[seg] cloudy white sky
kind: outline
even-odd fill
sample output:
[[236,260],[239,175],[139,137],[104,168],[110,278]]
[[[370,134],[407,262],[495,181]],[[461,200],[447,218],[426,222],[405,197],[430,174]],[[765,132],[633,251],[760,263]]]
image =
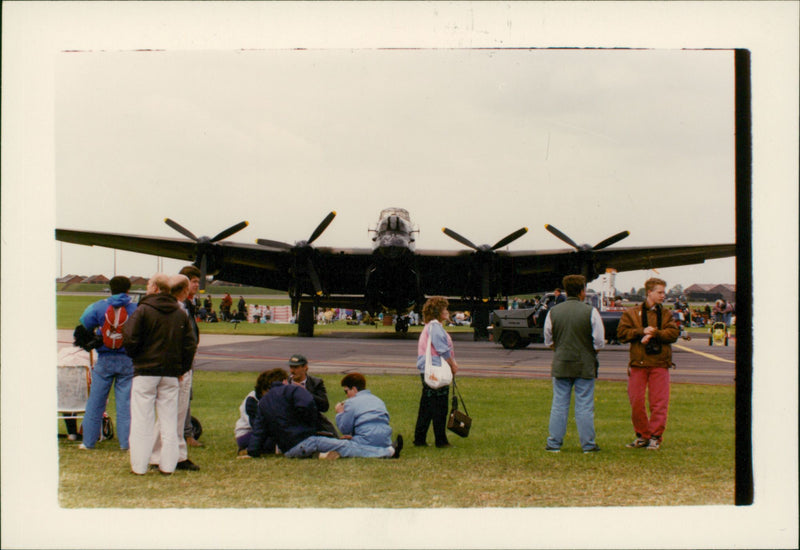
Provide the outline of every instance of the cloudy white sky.
[[[446,225],[476,242],[492,244],[522,225],[531,232],[510,247],[515,250],[557,249],[567,246],[544,230],[545,222],[556,226],[578,242],[593,244],[626,228],[632,235],[618,246],[726,243],[735,241],[733,51],[484,49],[387,49],[268,49],[240,51],[80,51],[57,55],[55,86],[56,222],[62,228],[169,236],[178,236],[162,222],[169,216],[199,235],[212,235],[245,218],[252,225],[230,239],[246,243],[265,237],[290,242],[306,238],[330,209],[339,214],[317,245],[368,247],[367,229],[386,206],[406,207],[420,228],[419,249],[451,249],[461,247],[439,231]],[[57,256],[59,274],[113,274],[115,256],[110,250],[65,244]],[[691,267],[662,270],[669,284],[735,283],[733,258]],[[157,266],[154,258],[120,251],[116,258],[117,274],[149,275]],[[619,289],[639,288],[648,272],[618,275]]]

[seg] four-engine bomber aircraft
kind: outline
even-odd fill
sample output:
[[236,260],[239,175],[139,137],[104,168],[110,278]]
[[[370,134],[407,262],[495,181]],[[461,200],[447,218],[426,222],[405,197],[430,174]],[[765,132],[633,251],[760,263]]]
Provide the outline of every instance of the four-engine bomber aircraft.
[[468,248],[461,251],[416,250],[415,228],[407,211],[400,208],[387,208],[382,211],[372,237],[372,249],[343,249],[311,246],[336,217],[336,212],[329,213],[307,239],[291,244],[259,238],[254,245],[224,241],[248,225],[245,220],[212,237],[199,237],[169,218],[164,222],[189,239],[165,238],[60,229],[56,229],[56,239],[65,242],[124,250],[193,262],[202,271],[201,289],[208,274],[224,281],[285,291],[290,295],[293,311],[297,312],[298,335],[312,336],[316,307],[340,307],[377,313],[383,308],[399,312],[398,330],[406,330],[405,321],[399,316],[413,308],[420,308],[429,295],[449,296],[452,310],[467,309],[472,312],[476,339],[486,337],[489,314],[499,297],[527,294],[560,286],[563,275],[581,272],[590,282],[609,268],[626,271],[702,263],[706,260],[734,256],[735,244],[614,248],[607,248],[628,236],[628,230],[618,233],[593,246],[579,245],[553,226],[544,225],[548,231],[571,246],[575,250],[521,251],[500,250],[527,233],[527,227],[515,231],[493,245],[477,245],[449,228],[443,228],[444,233]]

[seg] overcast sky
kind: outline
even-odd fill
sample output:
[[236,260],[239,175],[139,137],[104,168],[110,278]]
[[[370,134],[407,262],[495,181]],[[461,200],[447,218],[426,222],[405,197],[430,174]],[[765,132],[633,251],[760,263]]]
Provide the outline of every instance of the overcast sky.
[[[729,243],[735,241],[733,57],[732,51],[484,49],[284,49],[250,51],[77,51],[57,55],[55,84],[56,222],[62,228],[179,237],[162,220],[171,217],[198,235],[212,235],[243,219],[252,225],[229,240],[252,243],[258,237],[292,242],[306,238],[330,209],[339,214],[317,245],[369,247],[368,229],[384,206],[404,206],[420,229],[418,249],[455,249],[461,246],[439,231],[446,225],[475,242],[492,244],[523,225],[531,232],[511,245],[512,250],[558,249],[567,246],[543,229],[550,222],[580,243],[593,244],[624,229],[632,235],[617,246]],[[111,250],[64,244],[58,259],[58,274],[112,274],[115,265]],[[700,266],[659,270],[669,284],[735,283],[734,259],[723,259]],[[149,276],[158,266],[154,257],[118,252],[117,274]],[[619,274],[617,288],[640,287],[649,272]],[[182,263],[169,261],[164,269],[176,270]]]

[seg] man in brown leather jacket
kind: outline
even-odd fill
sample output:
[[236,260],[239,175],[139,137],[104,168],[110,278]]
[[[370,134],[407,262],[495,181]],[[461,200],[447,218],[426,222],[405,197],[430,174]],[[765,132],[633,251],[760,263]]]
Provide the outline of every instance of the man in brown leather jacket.
[[[646,448],[650,450],[659,450],[667,421],[670,385],[669,369],[674,366],[672,360],[671,345],[679,336],[679,330],[670,312],[662,307],[665,296],[666,281],[658,278],[650,278],[645,282],[646,300],[642,305],[629,308],[623,313],[617,332],[618,339],[622,342],[630,342],[630,359],[628,369],[628,393],[632,411],[632,422],[637,438],[626,446],[630,448]],[[649,419],[646,407],[646,395],[649,391]]]

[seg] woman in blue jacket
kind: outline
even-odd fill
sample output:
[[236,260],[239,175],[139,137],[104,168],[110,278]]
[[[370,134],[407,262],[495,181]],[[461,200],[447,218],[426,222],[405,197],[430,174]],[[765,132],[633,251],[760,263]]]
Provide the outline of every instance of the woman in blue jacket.
[[336,415],[335,419],[338,427],[342,434],[342,439],[350,439],[353,448],[351,456],[372,457],[387,457],[398,458],[402,447],[402,436],[398,435],[397,442],[393,446],[391,440],[392,430],[389,423],[389,414],[383,401],[366,389],[366,379],[361,373],[352,373],[347,375],[342,379],[341,384],[347,396],[346,401],[338,403],[335,407]]

